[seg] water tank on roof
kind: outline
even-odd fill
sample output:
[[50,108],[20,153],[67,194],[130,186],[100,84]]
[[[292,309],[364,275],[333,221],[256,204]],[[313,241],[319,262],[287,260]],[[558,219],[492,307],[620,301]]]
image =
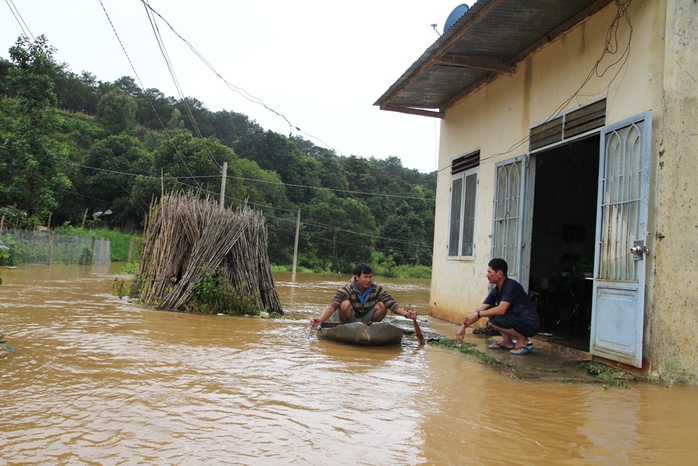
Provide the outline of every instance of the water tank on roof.
[[444,33],[459,19],[468,11],[469,7],[465,4],[461,4],[454,8],[454,9],[449,15],[444,25],[443,32]]

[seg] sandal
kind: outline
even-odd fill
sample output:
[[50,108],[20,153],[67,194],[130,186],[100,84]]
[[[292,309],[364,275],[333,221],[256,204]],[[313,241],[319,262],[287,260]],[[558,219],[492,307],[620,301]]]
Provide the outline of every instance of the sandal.
[[523,355],[533,350],[533,345],[529,345],[531,346],[517,347],[516,347],[510,350],[511,355]]
[[497,342],[488,346],[489,349],[496,350],[507,350],[511,351],[512,350],[516,348],[514,347],[508,347],[504,345],[501,344],[501,342]]

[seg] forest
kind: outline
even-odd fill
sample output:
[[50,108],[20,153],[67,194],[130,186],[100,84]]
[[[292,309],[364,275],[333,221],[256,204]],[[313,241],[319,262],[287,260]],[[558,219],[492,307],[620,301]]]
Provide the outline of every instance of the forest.
[[300,270],[349,273],[358,261],[388,269],[401,266],[431,266],[433,237],[436,176],[403,167],[399,157],[391,156],[384,160],[353,155],[341,156],[297,135],[286,136],[263,128],[247,116],[230,110],[211,111],[195,98],[176,99],[153,88],[143,89],[132,77],[124,76],[112,82],[103,82],[86,70],[75,74],[66,63],[57,63],[54,58],[56,51],[45,36],[39,36],[33,42],[21,36],[9,51],[9,61],[0,57],[0,212],[5,228],[35,229],[40,226],[63,227],[107,228],[127,232],[140,232],[151,203],[164,193],[185,190],[219,200],[223,186],[225,207],[246,206],[261,212],[267,221],[269,262],[278,266],[289,266],[293,260],[297,221],[300,210],[298,264]]

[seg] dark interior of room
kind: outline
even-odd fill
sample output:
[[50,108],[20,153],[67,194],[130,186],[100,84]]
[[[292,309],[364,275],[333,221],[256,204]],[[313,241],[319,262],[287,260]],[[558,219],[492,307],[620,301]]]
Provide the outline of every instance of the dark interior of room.
[[533,292],[541,320],[541,333],[554,338],[558,344],[588,351],[593,280],[594,248],[595,241],[599,161],[599,136],[594,136],[534,155],[536,165],[530,267],[529,290]]

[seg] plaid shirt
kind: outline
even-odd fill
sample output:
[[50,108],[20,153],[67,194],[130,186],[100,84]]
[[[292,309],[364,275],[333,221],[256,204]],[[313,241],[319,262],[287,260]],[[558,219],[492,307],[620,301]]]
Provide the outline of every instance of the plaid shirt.
[[382,286],[372,282],[370,286],[370,291],[365,297],[363,305],[357,291],[355,276],[352,277],[347,283],[338,290],[330,304],[335,310],[339,308],[342,301],[349,300],[354,310],[357,315],[363,315],[374,307],[377,302],[383,302],[388,310],[394,313],[400,306]]

